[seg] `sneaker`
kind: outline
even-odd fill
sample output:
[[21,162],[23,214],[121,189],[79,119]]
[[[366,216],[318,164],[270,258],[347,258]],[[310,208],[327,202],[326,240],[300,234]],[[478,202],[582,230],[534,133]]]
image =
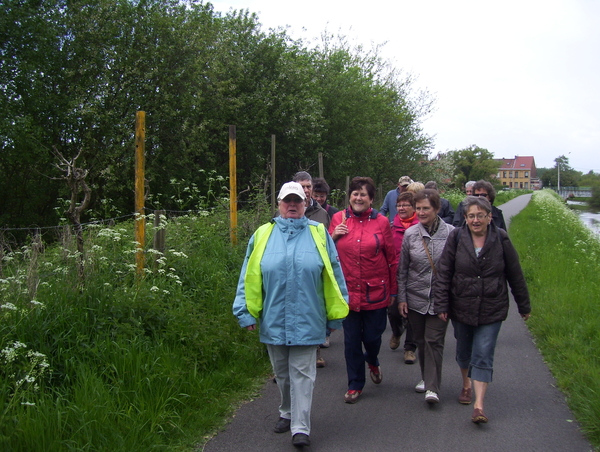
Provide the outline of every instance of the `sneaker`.
[[321,357],[320,348],[317,348],[317,352],[316,365],[317,368],[322,368],[326,366],[326,361]]
[[349,403],[350,404],[356,403],[357,399],[358,399],[362,392],[361,390],[348,390],[345,395],[344,398],[345,403]]
[[308,435],[303,433],[298,433],[293,435],[292,442],[294,446],[299,447],[310,446],[310,440]]
[[467,405],[471,403],[472,401],[472,388],[463,388],[458,399],[459,403]]
[[368,364],[368,366],[370,370],[370,376],[372,380],[375,384],[380,384],[382,381],[382,376],[381,367]]
[[326,336],[326,339],[324,343],[320,345],[320,348],[329,348],[330,346],[330,337],[328,336]]
[[405,364],[413,364],[416,362],[417,358],[415,352],[411,350],[405,350],[404,353],[404,360]]
[[427,389],[425,397],[425,401],[430,404],[438,403],[439,401],[439,397],[437,393],[433,391]]
[[392,350],[396,350],[399,347],[400,343],[400,338],[401,337],[392,335],[389,342],[389,345]]
[[415,387],[415,391],[418,393],[424,393],[425,391],[425,385],[424,380],[421,380]]

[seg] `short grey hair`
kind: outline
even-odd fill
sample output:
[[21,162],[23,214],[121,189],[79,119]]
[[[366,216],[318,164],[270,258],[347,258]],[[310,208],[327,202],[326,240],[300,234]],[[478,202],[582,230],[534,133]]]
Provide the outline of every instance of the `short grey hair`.
[[466,216],[468,211],[472,206],[476,206],[485,211],[489,214],[492,210],[492,207],[489,201],[485,197],[467,196],[463,203],[463,215]]
[[477,182],[472,180],[465,183],[465,188],[468,188],[473,186],[473,185]]
[[431,189],[438,190],[438,187],[436,182],[434,181],[428,181],[425,185],[424,187],[427,189]]
[[292,181],[297,182],[307,180],[312,182],[312,178],[310,174],[308,172],[304,171],[300,171],[296,173],[295,173],[292,179]]

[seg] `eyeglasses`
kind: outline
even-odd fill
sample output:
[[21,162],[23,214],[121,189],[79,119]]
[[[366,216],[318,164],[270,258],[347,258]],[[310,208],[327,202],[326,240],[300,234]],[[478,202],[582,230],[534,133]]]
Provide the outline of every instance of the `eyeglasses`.
[[288,196],[282,199],[281,200],[281,201],[287,204],[290,203],[302,203],[304,200],[297,196]]
[[395,207],[400,208],[410,208],[413,206],[409,204],[399,204]]
[[473,214],[469,214],[465,216],[468,220],[472,221],[476,219],[480,221],[484,220],[484,219],[488,218],[489,214],[484,215],[482,214],[476,214],[478,215]]
[[475,193],[477,194],[472,194],[472,196],[479,197],[486,197],[489,195],[486,193]]

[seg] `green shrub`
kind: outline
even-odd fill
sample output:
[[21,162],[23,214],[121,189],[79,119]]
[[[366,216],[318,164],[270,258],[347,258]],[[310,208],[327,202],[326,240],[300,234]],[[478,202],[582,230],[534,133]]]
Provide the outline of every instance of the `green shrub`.
[[[257,333],[240,329],[232,314],[231,307],[248,237],[257,225],[269,219],[268,210],[240,212],[239,245],[231,245],[226,211],[217,210],[166,220],[166,250],[162,254],[146,248],[146,268],[142,278],[136,277],[133,221],[110,227],[91,227],[85,234],[85,279],[80,281],[77,271],[77,256],[72,238],[67,234],[37,257],[33,267],[31,246],[4,254],[0,287],[0,361],[0,397],[3,403],[0,420],[0,451],[29,451],[99,450],[126,451],[188,449],[221,424],[234,407],[234,402],[257,390],[270,368],[264,348],[259,342]],[[17,359],[5,362],[15,342],[24,344]],[[43,356],[48,365],[42,368],[30,359]],[[153,227],[148,227],[147,243],[152,243]]]

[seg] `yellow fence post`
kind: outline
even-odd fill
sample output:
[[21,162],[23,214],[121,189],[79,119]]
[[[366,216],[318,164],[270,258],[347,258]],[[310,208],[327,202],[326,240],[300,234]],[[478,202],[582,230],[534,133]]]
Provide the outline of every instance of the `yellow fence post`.
[[144,271],[145,261],[144,251],[145,245],[145,218],[144,214],[145,188],[145,111],[138,111],[136,114],[135,137],[135,212],[136,216],[135,227],[135,241],[137,242],[136,265],[137,276],[142,276]]
[[230,237],[232,245],[237,245],[237,188],[236,165],[236,125],[229,125],[229,154],[230,158],[229,167],[230,191]]

